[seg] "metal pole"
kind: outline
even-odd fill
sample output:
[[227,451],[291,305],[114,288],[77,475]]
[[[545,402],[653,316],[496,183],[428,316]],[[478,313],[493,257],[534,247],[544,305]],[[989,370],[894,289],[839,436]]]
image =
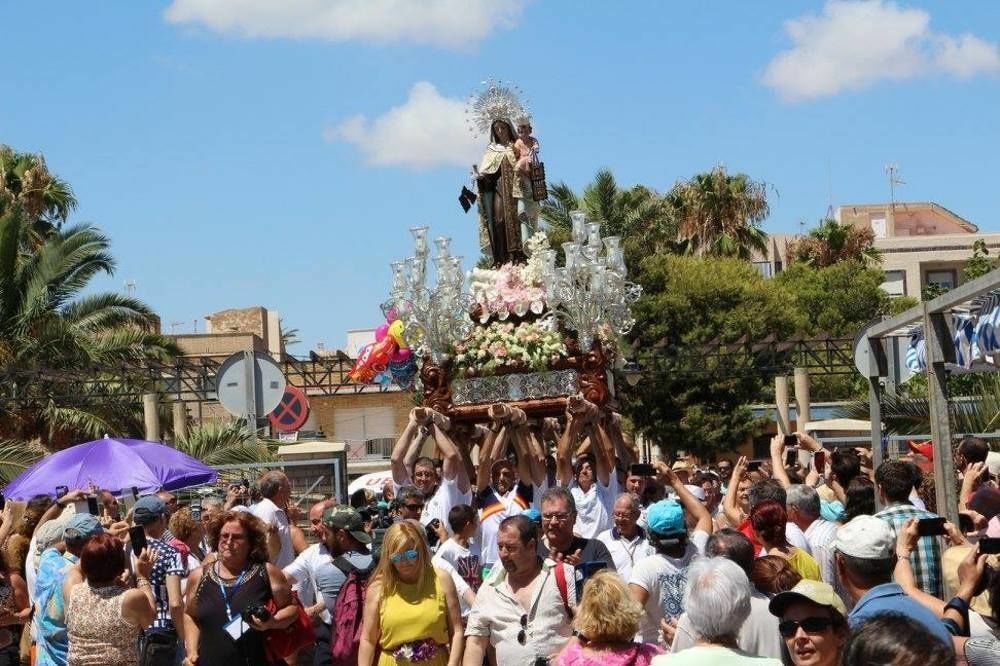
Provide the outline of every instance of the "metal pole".
[[147,441],[160,442],[160,428],[158,408],[158,395],[155,393],[147,393],[143,395],[143,405],[145,432],[145,438]]
[[248,430],[249,440],[252,445],[257,445],[257,434],[256,361],[254,353],[251,349],[244,351],[244,359],[246,394],[246,418]]
[[928,398],[934,450],[934,467],[937,513],[946,517],[953,525],[958,525],[958,502],[951,442],[951,433],[947,392],[947,374],[944,363],[954,359],[954,346],[946,313],[932,313],[925,302],[923,318],[925,336],[928,386]]

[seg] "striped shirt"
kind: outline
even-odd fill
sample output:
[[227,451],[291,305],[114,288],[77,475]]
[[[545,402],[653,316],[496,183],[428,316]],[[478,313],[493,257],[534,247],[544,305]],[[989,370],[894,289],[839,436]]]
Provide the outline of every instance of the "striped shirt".
[[[918,538],[917,546],[909,557],[917,586],[926,593],[939,598],[943,597],[941,562],[942,553],[940,539],[934,536]],[[907,503],[892,503],[874,516],[887,522],[892,529],[894,537],[909,518],[921,519],[938,518],[936,514],[915,507]]]

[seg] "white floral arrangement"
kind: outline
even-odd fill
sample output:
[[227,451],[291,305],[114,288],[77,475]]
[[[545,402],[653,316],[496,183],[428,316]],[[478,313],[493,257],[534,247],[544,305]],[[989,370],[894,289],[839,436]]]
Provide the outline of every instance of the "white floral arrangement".
[[555,328],[553,319],[549,318],[534,322],[523,322],[517,325],[511,322],[494,322],[486,326],[476,327],[469,338],[455,347],[454,363],[457,375],[489,375],[504,367],[520,367],[537,371],[548,369],[554,361],[568,353],[561,335]]
[[545,311],[545,286],[542,279],[545,253],[549,248],[547,236],[542,232],[538,232],[527,241],[526,246],[528,257],[527,263],[522,265],[507,263],[497,269],[473,269],[469,276],[471,294],[480,307],[479,322],[485,324],[493,316],[504,322],[510,315],[523,316],[530,312],[538,315]]

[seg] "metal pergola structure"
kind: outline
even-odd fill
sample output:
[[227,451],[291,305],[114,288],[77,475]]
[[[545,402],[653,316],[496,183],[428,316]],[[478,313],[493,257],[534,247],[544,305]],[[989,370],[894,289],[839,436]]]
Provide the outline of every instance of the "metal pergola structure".
[[949,399],[947,393],[948,364],[956,361],[951,316],[956,311],[975,314],[982,306],[986,298],[1000,292],[1000,270],[995,270],[933,299],[921,303],[893,317],[871,325],[862,334],[867,340],[871,433],[872,448],[876,469],[883,459],[882,436],[882,398],[884,387],[883,380],[891,374],[889,356],[891,339],[908,336],[914,325],[922,326],[925,340],[931,431],[934,444],[934,466],[936,499],[939,512],[957,525],[958,517],[958,501],[955,481]]

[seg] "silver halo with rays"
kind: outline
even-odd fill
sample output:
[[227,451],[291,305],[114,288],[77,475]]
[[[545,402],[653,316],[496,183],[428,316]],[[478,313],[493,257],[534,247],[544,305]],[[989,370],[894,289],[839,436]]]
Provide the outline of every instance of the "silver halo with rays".
[[483,82],[484,89],[472,95],[466,106],[466,120],[470,131],[477,135],[489,135],[492,124],[495,120],[501,119],[513,123],[517,117],[530,116],[526,101],[521,100],[523,93],[515,85],[498,80],[490,79]]

